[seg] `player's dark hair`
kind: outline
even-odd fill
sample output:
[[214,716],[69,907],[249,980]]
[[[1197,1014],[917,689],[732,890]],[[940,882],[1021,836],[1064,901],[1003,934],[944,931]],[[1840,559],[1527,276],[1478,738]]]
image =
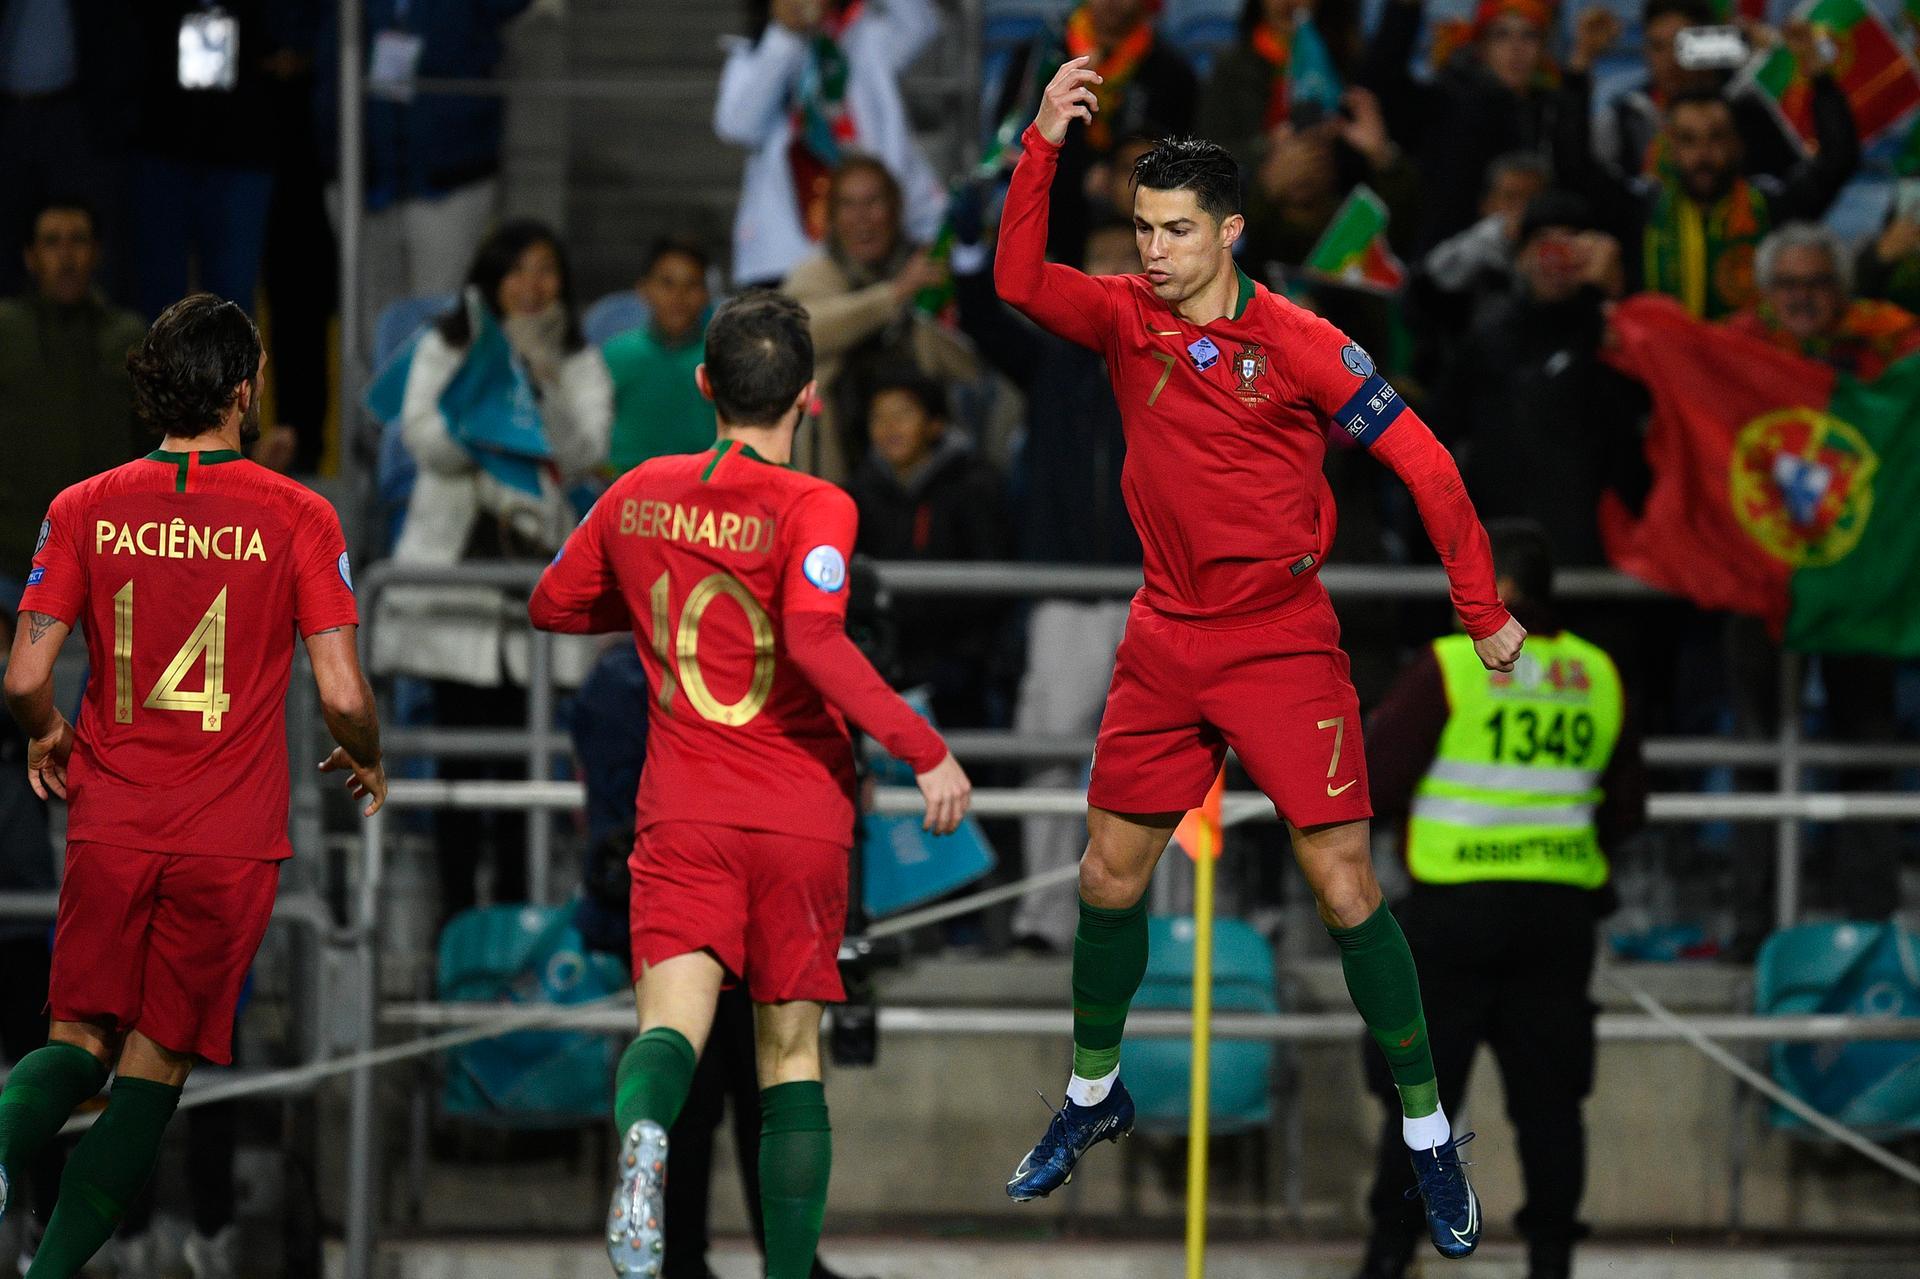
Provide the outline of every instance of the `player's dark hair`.
[[1486,525],[1496,577],[1507,577],[1514,583],[1522,600],[1540,606],[1553,603],[1554,556],[1551,540],[1544,527],[1536,521],[1523,518],[1504,518],[1490,521]]
[[769,289],[752,289],[740,294],[721,305],[706,333],[704,361],[717,415],[724,424],[743,426],[770,426],[779,422],[814,375],[814,350],[808,314],[800,302]]
[[[555,255],[560,282],[559,301],[567,319],[562,343],[568,354],[580,350],[585,344],[574,299],[569,258],[557,234],[545,224],[533,219],[514,219],[499,225],[482,240],[470,265],[465,285],[478,291],[486,307],[497,319],[501,314],[497,297],[502,283],[528,249],[545,244]],[[471,322],[463,298],[435,324],[441,336],[451,346],[464,349],[474,337]]]
[[872,384],[868,397],[869,406],[884,392],[897,392],[910,396],[929,419],[945,422],[950,416],[946,391],[940,382],[914,369],[907,368],[884,374]]
[[1132,175],[1134,189],[1145,187],[1157,190],[1192,190],[1201,208],[1218,222],[1241,211],[1240,169],[1231,154],[1218,144],[1194,138],[1162,139],[1135,162]]
[[1720,20],[1709,0],[1646,0],[1642,10],[1642,24],[1643,28],[1664,17],[1679,16],[1685,19],[1688,26],[1703,26],[1716,25]]
[[257,375],[262,348],[257,328],[239,305],[207,293],[195,293],[171,305],[155,321],[140,344],[128,354],[126,364],[131,377],[135,413],[153,432],[191,438],[217,427],[242,386]]
[[1704,86],[1685,90],[1672,96],[1667,105],[1665,115],[1669,120],[1681,107],[1716,106],[1726,110],[1731,117],[1733,105],[1721,90]]
[[19,246],[23,249],[31,248],[36,240],[41,219],[50,211],[67,211],[78,212],[86,216],[91,234],[99,240],[99,219],[95,209],[89,201],[70,194],[56,194],[36,201],[18,227]]
[[709,268],[711,261],[708,251],[699,241],[689,236],[679,235],[662,235],[651,242],[642,258],[640,278],[649,277],[661,261],[672,256],[684,257],[692,261],[703,277]]

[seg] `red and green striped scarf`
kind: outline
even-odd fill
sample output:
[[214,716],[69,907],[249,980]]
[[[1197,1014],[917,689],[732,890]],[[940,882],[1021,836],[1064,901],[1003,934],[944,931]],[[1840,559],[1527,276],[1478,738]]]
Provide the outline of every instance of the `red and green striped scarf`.
[[1660,196],[1643,235],[1644,282],[1647,289],[1677,298],[1696,317],[1716,320],[1752,304],[1756,296],[1753,274],[1755,248],[1771,228],[1769,208],[1763,196],[1744,177],[1737,180],[1729,193],[1710,208],[1702,209],[1672,180],[1662,183]]

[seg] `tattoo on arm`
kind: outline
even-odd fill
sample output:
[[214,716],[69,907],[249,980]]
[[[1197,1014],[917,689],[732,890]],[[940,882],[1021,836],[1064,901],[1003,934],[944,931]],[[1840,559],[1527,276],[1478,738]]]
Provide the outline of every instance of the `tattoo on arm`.
[[59,620],[51,615],[35,611],[27,611],[24,615],[28,625],[29,644],[37,644]]

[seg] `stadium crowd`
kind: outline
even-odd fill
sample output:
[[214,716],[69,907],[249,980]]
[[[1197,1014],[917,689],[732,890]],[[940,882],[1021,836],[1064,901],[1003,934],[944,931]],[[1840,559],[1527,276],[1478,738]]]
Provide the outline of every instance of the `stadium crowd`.
[[[1481,516],[1538,520],[1563,567],[1606,564],[1602,510],[1645,500],[1650,390],[1609,357],[1609,309],[1633,293],[1668,294],[1694,316],[1870,381],[1920,344],[1920,207],[1901,197],[1857,247],[1821,223],[1863,164],[1861,138],[1827,40],[1802,22],[1743,35],[1791,55],[1800,95],[1792,112],[1680,47],[1720,18],[1709,0],[1649,0],[1627,25],[1605,5],[1562,11],[1539,0],[1485,0],[1465,18],[1391,0],[1364,21],[1350,0],[1249,0],[1227,47],[1185,48],[1160,27],[1150,0],[1092,0],[994,62],[988,120],[1024,120],[1039,79],[1065,55],[1091,54],[1104,77],[1098,118],[1069,139],[1050,217],[1050,256],[1103,273],[1132,266],[1130,163],[1154,138],[1200,132],[1234,151],[1246,181],[1242,268],[1333,319],[1372,352],[1454,451]],[[1121,500],[1124,443],[1100,357],[1037,330],[1002,304],[990,284],[993,230],[1013,129],[983,139],[988,163],[943,182],[914,139],[901,78],[950,20],[931,0],[772,0],[732,50],[716,88],[713,133],[747,154],[732,242],[724,251],[691,228],[636,252],[634,294],[582,311],[559,231],[500,215],[500,98],[406,92],[411,76],[489,77],[523,0],[371,1],[363,333],[425,298],[459,295],[391,365],[379,469],[392,556],[415,565],[549,556],[598,484],[652,456],[704,447],[713,417],[691,382],[705,319],[718,295],[749,285],[782,286],[810,308],[822,398],[798,464],[849,489],[861,510],[860,551],[874,558],[1132,565],[1140,552]],[[70,426],[0,477],[0,578],[17,594],[39,513],[59,488],[137,450],[118,354],[186,283],[260,303],[269,318],[275,393],[262,461],[307,473],[323,457],[328,208],[337,216],[334,6],[311,0],[260,0],[228,6],[239,53],[220,50],[188,1],[10,0],[0,12],[0,186],[24,253],[1,261],[0,416],[10,437],[42,421]],[[939,723],[1065,735],[1095,728],[1124,604],[896,599],[894,675],[927,692]],[[1761,624],[1679,603],[1600,608],[1573,602],[1573,624],[1615,650],[1648,733],[1764,732],[1771,722],[1773,640]],[[446,727],[524,723],[526,646],[498,591],[447,587],[394,594],[377,668],[417,679],[422,715]],[[1327,471],[1344,513],[1335,562],[1403,562],[1425,551],[1412,510],[1362,454],[1334,449]],[[518,822],[468,814],[439,820],[444,915],[474,903],[476,862],[494,862],[493,899],[519,895]],[[1894,736],[1898,668],[1888,657],[1860,653],[1819,660],[1828,732],[1853,739]],[[1447,624],[1430,610],[1351,600],[1343,606],[1364,700],[1378,699],[1406,647]],[[1869,877],[1840,876],[1853,912],[1884,913],[1896,901],[1897,846],[1880,831]],[[529,400],[539,464],[511,474],[475,460]],[[1025,902],[1013,931],[1037,948],[1063,945],[1072,907],[1066,891]],[[1077,855],[1076,823],[1029,818],[1017,842],[1034,870]],[[208,84],[190,83],[179,43],[189,29],[209,37]],[[561,651],[562,683],[578,685],[593,652]],[[498,776],[498,761],[450,761],[450,771]],[[1062,785],[1074,770],[1055,766],[1028,780]]]

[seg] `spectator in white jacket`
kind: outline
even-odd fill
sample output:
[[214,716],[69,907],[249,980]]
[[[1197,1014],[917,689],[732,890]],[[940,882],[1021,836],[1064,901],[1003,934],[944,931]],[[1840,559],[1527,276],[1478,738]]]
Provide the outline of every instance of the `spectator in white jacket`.
[[897,79],[938,33],[942,21],[933,0],[771,0],[769,21],[756,40],[738,40],[725,63],[714,118],[714,129],[722,140],[750,149],[734,231],[733,279],[737,285],[776,284],[825,236],[827,180],[846,153],[859,152],[882,158],[903,190],[906,228],[915,241],[929,244],[936,236],[945,206],[945,191],[916,144]]
[[[400,563],[441,568],[486,559],[550,559],[579,518],[573,498],[606,465],[612,421],[612,384],[600,352],[583,340],[563,248],[552,231],[537,222],[504,223],[481,243],[469,271],[463,302],[424,335],[414,351],[404,396],[400,430],[420,470],[393,558]],[[525,726],[529,638],[523,623],[525,603],[494,587],[439,585],[397,588],[384,595],[374,654],[375,669],[432,680],[434,722],[441,727]],[[482,310],[497,324],[533,392],[550,460],[541,466],[537,494],[524,492],[484,471],[446,416],[442,397],[473,354]],[[443,920],[479,900],[477,871],[492,855],[492,902],[524,900],[524,820],[484,814],[441,813],[436,823]],[[562,683],[578,683],[591,654],[555,646],[555,673]],[[443,777],[510,777],[497,761],[448,760]],[[504,383],[488,394],[511,395]]]

